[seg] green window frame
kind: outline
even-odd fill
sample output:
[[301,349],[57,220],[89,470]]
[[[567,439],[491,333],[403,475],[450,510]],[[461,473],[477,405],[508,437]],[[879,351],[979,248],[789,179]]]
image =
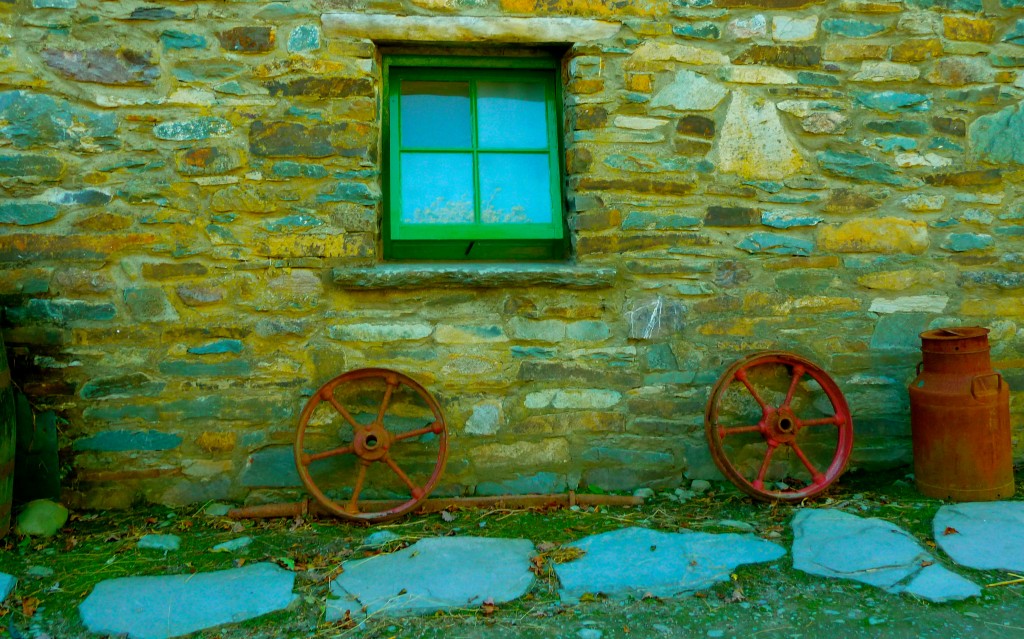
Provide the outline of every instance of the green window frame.
[[[395,55],[384,57],[383,141],[385,151],[383,165],[385,204],[383,239],[384,259],[463,260],[553,260],[565,258],[567,233],[564,211],[559,64],[555,58],[498,58]],[[525,89],[535,94],[526,103],[523,133],[504,129],[500,110],[502,94]],[[456,98],[449,102],[442,100],[427,108],[415,100],[419,93],[442,94],[448,91]],[[456,106],[448,111],[439,110],[437,104]]]

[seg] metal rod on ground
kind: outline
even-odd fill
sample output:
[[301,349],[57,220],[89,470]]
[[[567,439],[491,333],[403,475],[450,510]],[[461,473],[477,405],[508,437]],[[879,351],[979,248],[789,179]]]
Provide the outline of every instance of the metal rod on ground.
[[[642,505],[644,501],[643,497],[610,495],[580,494],[571,491],[564,494],[439,498],[425,499],[414,512],[429,513],[454,508],[522,508],[588,506],[621,506]],[[325,515],[330,513],[317,503],[306,498],[299,502],[270,504],[232,509],[227,515],[233,519],[272,518],[302,516],[310,514]],[[382,501],[361,501],[360,504],[372,511],[383,510],[404,503],[397,500],[384,500]]]

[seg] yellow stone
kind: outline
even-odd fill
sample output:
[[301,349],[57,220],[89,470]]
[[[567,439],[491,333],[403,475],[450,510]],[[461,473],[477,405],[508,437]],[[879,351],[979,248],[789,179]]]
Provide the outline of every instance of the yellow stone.
[[233,432],[219,432],[205,431],[200,434],[196,440],[196,445],[208,452],[228,452],[233,450],[237,443],[237,434]]
[[861,218],[840,224],[832,224],[819,227],[818,246],[820,250],[844,253],[899,253],[920,254],[926,251],[929,245],[927,226],[924,222],[892,217],[882,218]]
[[651,93],[653,89],[653,74],[641,73],[632,73],[626,75],[626,88],[632,91],[647,93]]
[[748,337],[753,336],[754,330],[758,323],[756,320],[748,318],[735,319],[737,320],[707,323],[699,327],[698,332],[702,335],[718,335]]
[[893,45],[891,56],[891,60],[898,63],[915,62],[919,62],[931,59],[937,59],[943,55],[943,46],[941,40],[937,38],[923,38],[919,39],[909,39]]
[[667,14],[671,4],[666,0],[645,0],[626,2],[615,0],[563,0],[553,3],[548,0],[501,0],[501,7],[504,12],[523,15],[547,15],[601,17],[614,18],[624,15],[654,17]]
[[365,244],[359,241],[360,234],[343,234],[326,236],[294,235],[269,237],[255,248],[254,253],[267,257],[320,257],[324,258],[355,257],[361,256],[365,248]]
[[991,317],[991,316],[1024,318],[1024,298],[1018,297],[1000,297],[996,299],[965,299],[961,305],[960,314],[964,316],[974,316]]
[[857,278],[857,283],[867,288],[877,290],[902,291],[919,284],[930,284],[944,279],[939,272],[914,269],[899,270],[865,274]]
[[553,466],[558,467],[569,462],[570,454],[567,440],[563,438],[555,438],[537,442],[518,441],[511,443],[498,443],[475,445],[469,450],[453,451],[453,457],[468,456],[480,475],[497,468],[519,468],[537,466]]
[[679,44],[670,44],[652,41],[648,41],[637,48],[626,62],[626,69],[660,67],[666,66],[658,63],[673,62],[694,65],[722,65],[729,64],[728,56],[708,48]]
[[972,18],[957,16],[943,16],[944,35],[950,40],[977,42],[991,42],[995,35],[995,23],[982,18]]
[[823,54],[823,59],[829,61],[863,60],[868,59],[885,59],[888,52],[888,45],[884,44],[838,43],[829,43],[825,48]]

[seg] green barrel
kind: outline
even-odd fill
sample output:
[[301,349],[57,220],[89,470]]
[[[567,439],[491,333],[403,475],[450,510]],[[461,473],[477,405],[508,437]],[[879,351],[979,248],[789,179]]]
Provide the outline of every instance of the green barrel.
[[12,381],[2,337],[0,335],[0,537],[5,536],[10,530],[13,487],[13,472],[15,460],[15,447],[16,417],[14,395],[12,389]]

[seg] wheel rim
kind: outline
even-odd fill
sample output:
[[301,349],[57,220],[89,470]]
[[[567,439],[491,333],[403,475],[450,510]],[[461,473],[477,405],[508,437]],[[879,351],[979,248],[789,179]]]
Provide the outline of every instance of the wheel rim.
[[837,480],[844,470],[852,450],[853,424],[846,400],[835,381],[818,366],[806,359],[788,352],[771,351],[753,354],[734,363],[719,379],[712,391],[705,414],[705,430],[712,457],[719,470],[743,492],[763,501],[798,501],[816,496]]
[[[377,522],[396,518],[413,510],[436,486],[443,472],[447,454],[447,428],[440,407],[431,394],[417,382],[402,373],[382,368],[367,368],[347,372],[327,382],[308,400],[300,416],[294,450],[297,469],[304,486],[329,512],[344,519]],[[404,454],[409,454],[417,471],[407,472]],[[332,464],[341,470],[337,474],[352,477],[351,483],[330,473]],[[430,450],[413,451],[415,442]],[[322,488],[320,483],[330,484],[331,488]],[[429,476],[423,483],[416,478]],[[341,495],[333,499],[328,492]]]

